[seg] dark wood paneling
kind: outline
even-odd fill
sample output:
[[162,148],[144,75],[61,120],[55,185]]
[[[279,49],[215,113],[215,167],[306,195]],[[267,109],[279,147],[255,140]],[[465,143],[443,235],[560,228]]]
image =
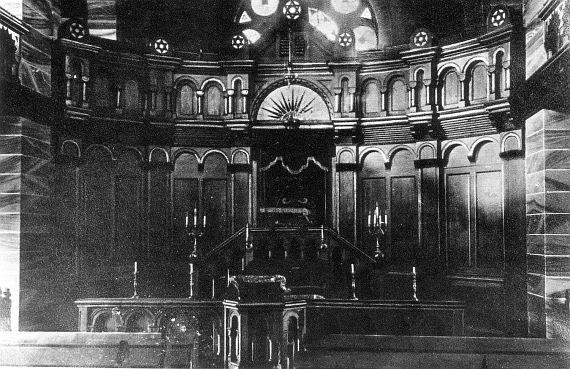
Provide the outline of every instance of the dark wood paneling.
[[502,196],[503,190],[502,171],[490,171],[476,173],[476,266],[479,268],[502,268],[504,256],[503,243],[503,200]]
[[171,248],[171,204],[170,181],[170,170],[166,167],[159,167],[152,169],[149,173],[149,219],[148,223],[149,231],[149,253],[153,258],[165,260]]
[[229,224],[227,214],[227,180],[223,179],[204,179],[203,186],[203,212],[207,217],[206,236],[206,242],[209,248],[213,247],[223,240],[227,236],[228,224]]
[[439,254],[439,227],[438,204],[439,188],[437,174],[437,168],[424,168],[420,170],[421,186],[420,203],[421,209],[421,226],[420,235],[421,249],[419,250],[420,258],[427,260],[434,260]]
[[355,218],[354,209],[354,172],[339,172],[339,232],[341,235],[349,240],[354,240],[354,222]]
[[249,173],[234,173],[233,202],[233,230],[234,232],[245,225],[248,221],[249,205]]
[[418,225],[417,216],[418,212],[416,184],[415,176],[409,176],[405,177],[391,177],[391,215],[389,224],[391,228],[391,254],[393,259],[402,262],[410,262],[415,260],[415,255],[418,237]]
[[140,177],[117,176],[115,180],[115,242],[114,253],[118,263],[123,264],[139,259],[139,254],[141,250],[141,219],[143,219],[141,212],[142,203],[141,202],[141,182]]
[[448,174],[446,180],[446,236],[447,262],[448,268],[452,270],[469,266],[470,236],[470,190],[469,192],[470,180],[469,173],[460,173],[458,174]]

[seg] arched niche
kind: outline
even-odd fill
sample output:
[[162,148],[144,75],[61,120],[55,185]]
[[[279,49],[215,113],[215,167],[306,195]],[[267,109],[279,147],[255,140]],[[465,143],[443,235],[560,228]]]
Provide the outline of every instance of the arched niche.
[[125,90],[124,88],[125,93],[124,97],[125,101],[125,109],[132,112],[138,112],[140,109],[140,105],[139,86],[137,81],[133,80],[130,80],[125,83]]
[[212,81],[207,83],[204,87],[204,115],[212,117],[218,117],[223,115],[224,111],[224,100],[222,87],[218,82]]
[[376,80],[371,80],[365,83],[364,91],[364,95],[362,103],[362,108],[365,115],[371,115],[378,114],[381,110],[381,96],[379,84]]
[[389,103],[389,113],[393,115],[403,114],[407,108],[407,87],[403,79],[404,78],[396,77],[390,81],[389,88],[389,93],[388,97]]

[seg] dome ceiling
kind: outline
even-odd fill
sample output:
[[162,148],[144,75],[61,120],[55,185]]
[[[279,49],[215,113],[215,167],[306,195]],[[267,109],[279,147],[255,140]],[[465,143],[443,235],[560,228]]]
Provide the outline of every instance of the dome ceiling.
[[286,4],[290,4],[287,11],[296,11],[299,4],[299,14],[293,13],[296,21],[303,21],[311,27],[317,39],[322,39],[322,44],[327,45],[325,41],[343,45],[349,44],[357,51],[407,44],[410,36],[415,29],[422,27],[430,29],[439,40],[475,37],[485,23],[485,15],[491,5],[498,3],[520,4],[522,0],[500,1],[480,0],[261,0],[119,0],[60,0],[63,17],[87,17],[87,13],[96,13],[101,6],[107,7],[116,21],[117,39],[137,44],[144,44],[148,39],[160,36],[168,39],[176,51],[199,53],[224,53],[231,49],[233,36],[239,34],[250,47],[276,41],[269,36],[283,26]]

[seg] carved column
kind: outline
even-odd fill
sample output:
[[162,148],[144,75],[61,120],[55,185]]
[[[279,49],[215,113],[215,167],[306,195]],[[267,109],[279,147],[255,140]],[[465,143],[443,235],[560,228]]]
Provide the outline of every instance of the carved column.
[[229,89],[225,92],[227,92],[227,98],[228,110],[227,114],[233,114],[235,109],[234,106],[234,91],[233,89]]
[[381,110],[382,112],[386,112],[387,108],[387,104],[386,99],[387,101],[387,96],[386,91],[387,93],[387,88],[386,86],[382,86],[380,89]]
[[348,112],[353,113],[355,110],[356,91],[356,87],[350,87],[348,92],[349,94],[349,108]]
[[88,98],[88,86],[89,78],[90,77],[84,76],[81,78],[82,82],[82,100],[81,104],[83,108],[87,108],[89,107]]
[[204,91],[202,90],[198,90],[196,91],[197,99],[197,114],[199,115],[203,114],[203,107],[204,95]]
[[248,92],[250,92],[246,89],[242,89],[241,91],[242,97],[242,114],[246,114],[247,112],[247,100]]
[[410,81],[408,91],[408,96],[409,100],[408,105],[409,108],[412,108],[417,106],[416,103],[417,83],[416,81]]
[[339,87],[333,89],[334,95],[334,112],[336,113],[340,113],[341,105],[341,97],[342,89]]
[[495,83],[495,77],[496,69],[495,65],[491,65],[488,69],[489,83],[489,98],[491,99],[495,99],[495,92],[496,88]]
[[71,89],[72,81],[73,77],[71,73],[67,73],[65,74],[66,80],[66,105],[68,106],[72,105],[71,96]]

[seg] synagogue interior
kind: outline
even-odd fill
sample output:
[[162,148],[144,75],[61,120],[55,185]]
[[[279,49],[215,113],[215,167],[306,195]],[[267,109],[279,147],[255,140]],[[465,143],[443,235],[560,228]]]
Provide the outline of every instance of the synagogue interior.
[[237,368],[570,368],[570,0],[3,0],[0,11],[0,366],[35,366]]

